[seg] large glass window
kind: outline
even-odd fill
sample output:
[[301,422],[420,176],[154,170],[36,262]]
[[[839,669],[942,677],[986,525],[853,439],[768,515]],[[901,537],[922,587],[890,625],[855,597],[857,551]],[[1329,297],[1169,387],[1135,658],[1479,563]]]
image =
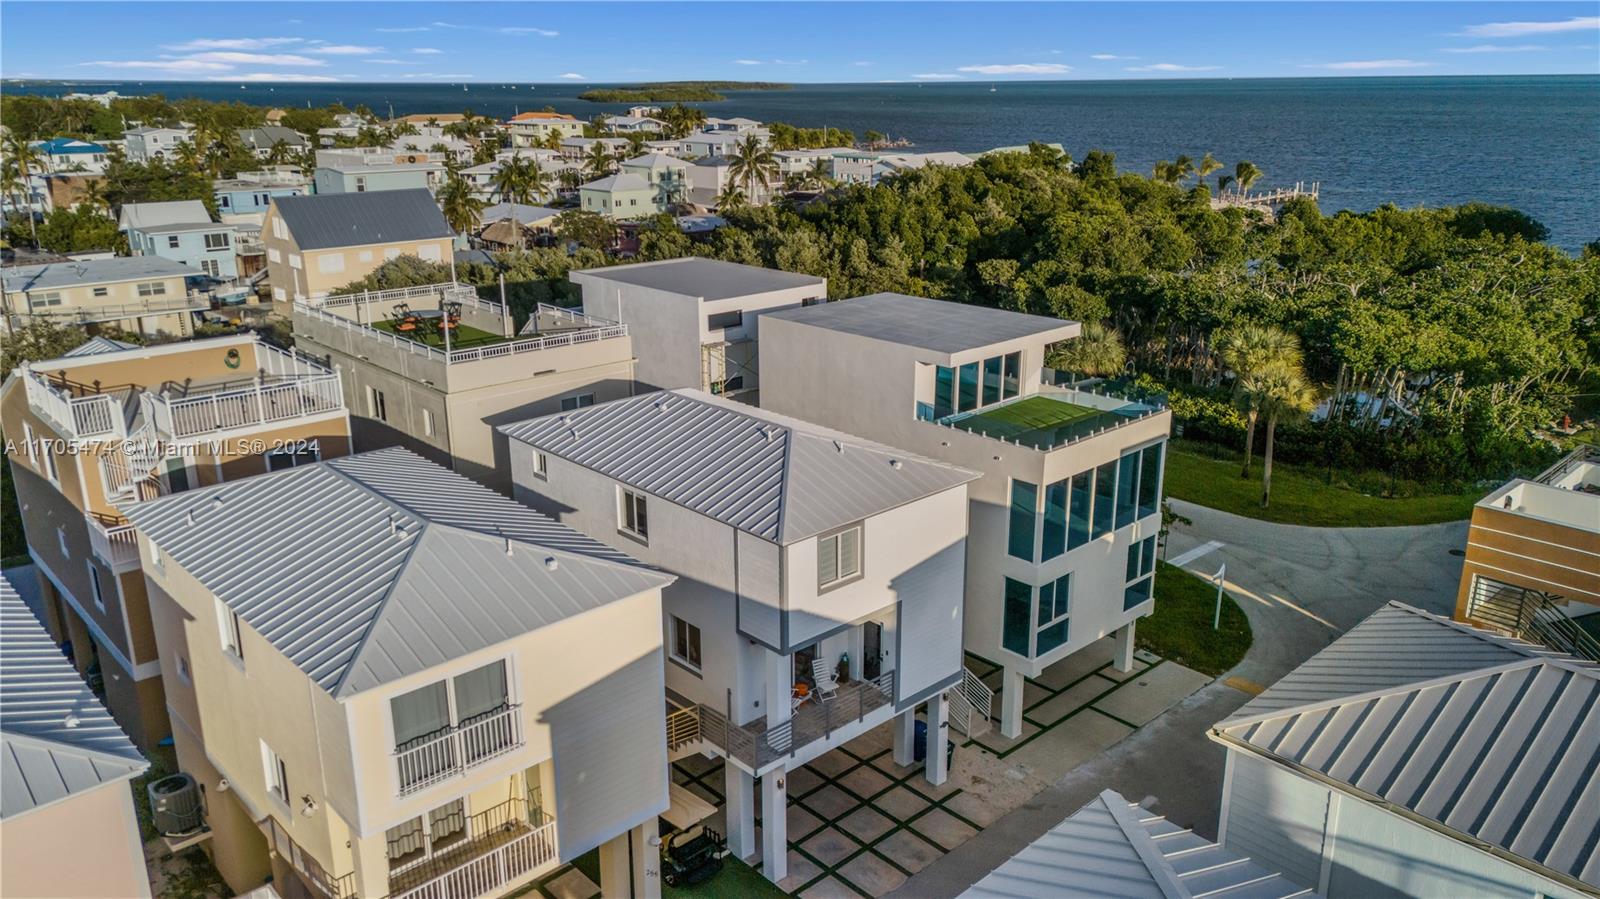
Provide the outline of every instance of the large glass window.
[[1041,656],[1065,643],[1067,639],[1070,607],[1071,577],[1070,573],[1039,587],[1038,630],[1034,656]]
[[954,413],[954,388],[955,374],[954,369],[943,366],[937,366],[935,376],[935,392],[933,416],[937,419],[946,417]]
[[1092,502],[1092,470],[1075,474],[1071,479],[1071,493],[1068,538],[1068,550],[1073,549],[1086,543],[1089,539],[1090,525],[1090,513]]
[[996,356],[983,361],[983,375],[982,404],[987,405],[1001,401],[1002,396],[1002,357]]
[[1005,649],[1025,657],[1030,655],[1031,609],[1032,589],[1030,585],[1005,577],[1002,644]]
[[505,661],[498,661],[455,677],[452,684],[455,698],[457,721],[461,724],[470,723],[476,719],[504,710],[509,705]]
[[1137,486],[1140,467],[1140,455],[1137,451],[1123,455],[1119,460],[1118,488],[1116,498],[1115,526],[1119,528],[1131,524],[1135,518]]
[[979,371],[979,363],[974,362],[961,366],[959,370],[958,399],[958,411],[970,411],[978,406]]
[[1160,443],[1145,448],[1142,453],[1141,470],[1138,493],[1138,517],[1144,517],[1158,512],[1160,498],[1158,494],[1164,449],[1164,443]]
[[1111,532],[1114,527],[1114,505],[1117,462],[1109,462],[1097,467],[1095,474],[1095,498],[1093,510],[1093,536],[1098,538]]
[[391,710],[397,748],[404,748],[412,741],[437,734],[450,726],[449,702],[446,681],[440,681],[391,699]]
[[1126,567],[1126,578],[1129,582],[1125,588],[1124,603],[1124,611],[1129,610],[1151,598],[1153,589],[1156,537],[1152,535],[1129,546]]
[[1050,560],[1062,554],[1066,548],[1068,493],[1068,480],[1062,480],[1051,484],[1046,489],[1041,554],[1042,560]]
[[1015,479],[1012,483],[1008,551],[1011,556],[1031,562],[1034,558],[1034,540],[1038,493],[1037,485]]
[[1003,373],[1002,390],[1003,398],[1008,399],[1020,394],[1020,352],[1014,352],[1003,356]]

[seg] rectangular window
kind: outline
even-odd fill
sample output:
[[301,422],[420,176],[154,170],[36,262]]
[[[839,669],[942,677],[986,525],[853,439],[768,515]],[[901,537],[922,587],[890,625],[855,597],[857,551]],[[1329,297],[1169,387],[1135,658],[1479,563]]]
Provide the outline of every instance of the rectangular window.
[[1093,537],[1098,538],[1110,533],[1114,527],[1114,507],[1117,463],[1113,461],[1103,464],[1096,469],[1095,478],[1095,499],[1093,511]]
[[266,784],[270,793],[283,803],[288,804],[290,800],[286,766],[283,760],[262,740],[261,747]]
[[318,271],[322,273],[339,273],[345,270],[344,254],[340,252],[320,254],[317,258]]
[[595,402],[595,395],[591,393],[572,396],[563,397],[560,402],[561,411],[572,411],[581,408],[593,406]]
[[35,443],[35,435],[30,423],[23,422],[24,445],[24,449],[31,462],[36,460],[37,449]]
[[862,531],[860,526],[855,526],[818,539],[818,585],[821,589],[859,577],[861,573],[861,551]]
[[1071,479],[1071,493],[1068,534],[1068,550],[1074,549],[1088,542],[1090,530],[1090,516],[1092,501],[1092,470],[1075,474]]
[[701,670],[701,632],[698,626],[691,624],[676,616],[671,616],[672,632],[671,654],[674,659],[698,672]]
[[137,284],[137,292],[138,296],[143,297],[164,296],[167,291],[165,282],[161,281],[154,282],[142,282]]
[[273,450],[266,454],[267,472],[272,472],[312,464],[320,460],[319,446],[314,442],[299,442],[292,445]]
[[452,678],[452,692],[454,700],[457,726],[467,725],[505,710],[510,704],[505,660],[499,660]]
[[98,569],[92,560],[85,560],[90,580],[93,603],[100,612],[104,613],[106,608]]
[[176,669],[179,679],[186,683],[192,683],[192,673],[190,669],[189,660],[185,657],[180,655],[176,657]]
[[936,366],[935,377],[935,391],[933,409],[933,415],[935,419],[944,418],[954,413],[954,390],[955,372],[953,368],[942,366]]
[[979,363],[974,362],[961,366],[959,370],[958,411],[970,411],[978,406],[979,379]]
[[397,750],[407,748],[410,743],[432,737],[449,728],[451,724],[447,681],[440,681],[391,698],[391,713]]
[[366,189],[366,182],[365,178],[361,176],[357,176],[354,180],[356,192],[364,192]]
[[102,298],[109,295],[109,289],[105,287],[97,287],[92,289],[92,296],[98,298]]
[[434,436],[435,432],[434,417],[432,411],[427,409],[422,409],[422,425],[424,436]]
[[742,323],[742,311],[734,309],[734,311],[715,313],[707,316],[707,329],[712,331],[740,327]]
[[1156,537],[1153,535],[1129,545],[1126,568],[1126,580],[1130,582],[1125,589],[1124,602],[1124,611],[1128,610],[1149,599],[1152,593],[1156,543]]
[[1138,517],[1143,517],[1154,514],[1158,511],[1160,503],[1159,490],[1164,443],[1159,443],[1145,448],[1142,452],[1138,493]]
[[47,478],[54,484],[59,487],[60,485],[60,474],[54,450],[49,446],[43,446],[42,450],[45,466]]
[[1041,656],[1064,644],[1068,639],[1071,584],[1071,573],[1059,577],[1052,583],[1041,586],[1038,615],[1039,629],[1036,639],[1035,657]]
[[386,404],[383,392],[368,385],[367,390],[367,404],[369,417],[382,421],[386,421]]
[[269,263],[280,263],[282,259],[281,253],[277,248],[269,247],[267,250],[267,255]]
[[1030,562],[1034,560],[1034,541],[1038,494],[1037,485],[1019,480],[1012,480],[1008,546],[1008,555]]
[[984,360],[983,371],[982,404],[987,405],[999,402],[1002,396],[1002,357],[997,356]]
[[1062,554],[1066,548],[1068,496],[1069,480],[1063,479],[1047,486],[1046,490],[1042,536],[1041,560],[1050,560]]
[[546,455],[540,451],[534,450],[532,453],[532,472],[537,478],[548,480],[548,463]]
[[226,233],[204,234],[205,248],[208,250],[223,249],[227,249],[230,245],[229,235]]
[[1128,611],[1151,599],[1153,587],[1153,578],[1145,578],[1135,583],[1129,585],[1125,588],[1124,601],[1124,611]]
[[1008,577],[1004,582],[1002,648],[1025,657],[1031,656],[1030,645],[1032,613],[1031,606],[1033,589],[1029,585]]
[[1002,399],[1008,399],[1020,394],[1020,352],[1014,352],[1004,355],[1003,363]]
[[51,291],[29,294],[29,309],[36,310],[51,307],[61,306],[62,300],[60,292]]
[[1139,452],[1131,452],[1120,457],[1118,465],[1118,485],[1116,500],[1115,527],[1120,528],[1131,524],[1135,518],[1138,481],[1140,466]]
[[620,489],[619,529],[626,533],[643,540],[648,540],[648,528],[647,503],[645,495],[628,489]]
[[70,549],[65,535],[65,531],[63,527],[57,527],[58,547],[63,557],[70,559],[71,555]]
[[147,537],[146,541],[153,566],[158,569],[164,569],[164,559],[158,545],[152,540]]
[[181,242],[179,236],[173,235],[167,237],[168,247],[171,249],[179,249]]
[[238,614],[221,600],[216,599],[216,612],[218,616],[220,641],[224,649],[237,658],[242,659],[242,645],[240,620]]

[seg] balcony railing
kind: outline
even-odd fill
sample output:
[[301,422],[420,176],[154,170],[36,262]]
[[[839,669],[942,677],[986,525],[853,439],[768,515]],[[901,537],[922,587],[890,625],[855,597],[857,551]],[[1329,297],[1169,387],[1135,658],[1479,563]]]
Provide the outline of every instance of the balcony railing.
[[65,320],[77,323],[89,323],[140,318],[144,316],[174,314],[210,308],[210,301],[207,296],[197,293],[190,293],[180,297],[153,299],[143,302],[126,304],[45,307],[29,310],[26,315],[54,320]]
[[73,396],[70,388],[65,385],[52,384],[43,373],[28,370],[26,380],[26,394],[30,405],[58,426],[64,435],[77,439],[103,438],[108,439],[121,438],[127,433],[122,403],[117,396],[109,393],[97,393],[81,396]]
[[354,871],[337,877],[327,871],[319,861],[300,846],[278,822],[276,818],[268,816],[265,824],[272,849],[292,867],[314,894],[330,899],[354,899],[357,895]]
[[790,718],[772,728],[766,728],[765,718],[745,726],[731,725],[727,714],[702,704],[677,709],[667,715],[668,744],[673,748],[703,738],[754,770],[795,754],[814,741],[831,739],[835,731],[864,721],[868,714],[893,705],[895,673],[888,670],[875,679],[854,681],[839,685],[833,699],[814,698],[794,710]]
[[399,793],[402,797],[464,773],[472,768],[523,746],[520,705],[511,705],[450,728],[409,741],[398,748],[394,754],[399,778]]
[[133,569],[139,565],[139,552],[136,533],[132,524],[123,519],[96,513],[86,513],[91,549],[96,556],[117,574]]
[[178,398],[163,396],[157,397],[151,407],[158,432],[165,437],[176,439],[190,438],[214,432],[262,425],[315,414],[338,411],[343,408],[343,395],[338,373],[293,377],[277,381],[258,380],[245,386]]
[[499,894],[508,884],[557,860],[556,821],[535,814],[530,820],[522,800],[511,800],[470,819],[469,838],[391,877],[389,885],[390,899],[466,899]]
[[541,337],[521,337],[471,348],[446,351],[398,335],[376,329],[355,320],[328,312],[323,308],[304,302],[296,302],[295,312],[320,322],[359,334],[365,339],[377,341],[400,350],[449,364],[457,364],[498,357],[505,357],[594,342],[629,335],[627,325],[616,324],[584,329],[577,329]]

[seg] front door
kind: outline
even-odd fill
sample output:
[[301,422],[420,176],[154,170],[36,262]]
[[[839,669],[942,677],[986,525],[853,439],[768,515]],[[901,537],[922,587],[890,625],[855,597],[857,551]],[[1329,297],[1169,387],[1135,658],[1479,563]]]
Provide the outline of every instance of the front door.
[[874,621],[868,621],[863,626],[862,677],[866,680],[873,680],[881,676],[882,647],[882,625]]

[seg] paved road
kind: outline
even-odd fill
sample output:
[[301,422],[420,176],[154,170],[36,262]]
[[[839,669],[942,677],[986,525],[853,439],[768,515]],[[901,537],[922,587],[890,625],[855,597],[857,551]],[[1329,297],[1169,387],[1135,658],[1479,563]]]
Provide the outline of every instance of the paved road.
[[[1388,601],[1395,600],[1445,614],[1452,610],[1462,561],[1449,550],[1465,547],[1467,523],[1387,528],[1309,528],[1266,523],[1173,500],[1173,508],[1193,522],[1173,529],[1167,555],[1193,572],[1210,576],[1225,561],[1228,587],[1251,621],[1256,638],[1247,657],[1226,676],[1266,687]],[[1204,736],[1209,727],[1243,705],[1251,695],[1217,680],[1097,758],[1078,768],[906,882],[893,896],[921,899],[955,896],[1108,787],[1209,838],[1214,838],[1221,789],[1223,750]]]

